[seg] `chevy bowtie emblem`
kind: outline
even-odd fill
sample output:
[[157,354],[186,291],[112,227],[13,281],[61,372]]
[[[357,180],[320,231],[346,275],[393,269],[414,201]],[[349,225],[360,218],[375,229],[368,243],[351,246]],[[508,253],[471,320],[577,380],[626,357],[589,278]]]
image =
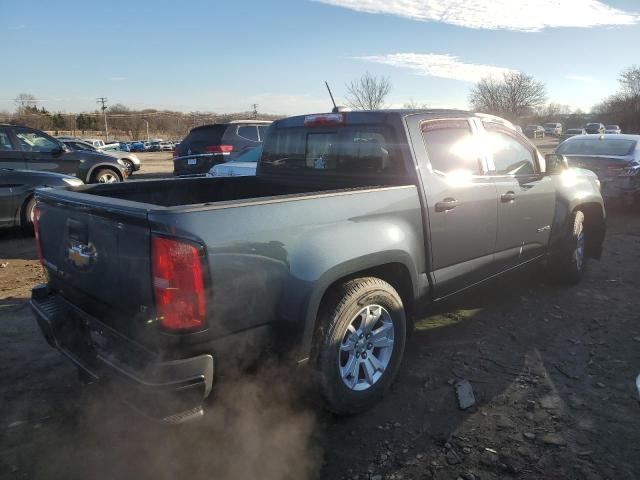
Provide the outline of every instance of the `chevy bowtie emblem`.
[[79,270],[87,270],[94,264],[97,257],[97,253],[95,249],[92,245],[86,245],[79,243],[74,243],[67,249],[67,260]]

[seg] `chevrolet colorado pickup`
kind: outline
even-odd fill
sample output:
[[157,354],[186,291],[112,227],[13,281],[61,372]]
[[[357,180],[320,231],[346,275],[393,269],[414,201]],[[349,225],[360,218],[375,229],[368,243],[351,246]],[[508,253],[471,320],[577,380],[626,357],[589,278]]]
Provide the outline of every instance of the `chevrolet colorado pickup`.
[[31,305],[45,338],[90,377],[118,380],[131,402],[164,421],[179,421],[199,414],[219,375],[262,356],[266,349],[284,349],[295,361],[311,368],[318,395],[332,412],[351,413],[369,408],[387,389],[399,369],[411,320],[421,308],[524,265],[545,260],[561,281],[579,282],[589,257],[599,257],[605,232],[605,212],[597,178],[591,171],[570,168],[562,155],[541,156],[533,145],[508,122],[496,117],[459,111],[386,111],[315,114],[274,121],[254,177],[189,178],[81,186],[71,190],[40,189],[36,194],[36,243],[49,282],[33,288]]

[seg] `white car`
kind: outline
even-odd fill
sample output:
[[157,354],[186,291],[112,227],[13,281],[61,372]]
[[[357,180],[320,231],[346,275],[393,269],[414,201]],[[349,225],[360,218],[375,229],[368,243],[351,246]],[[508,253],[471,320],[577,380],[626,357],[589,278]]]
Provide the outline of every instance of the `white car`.
[[256,174],[257,163],[260,158],[262,151],[262,146],[248,149],[248,150],[238,156],[234,161],[222,163],[213,166],[207,174],[207,176],[212,177],[248,176],[255,176]]
[[103,140],[99,139],[82,139],[82,141],[88,143],[97,149],[101,149],[105,147],[105,143]]
[[606,125],[605,128],[605,134],[621,134],[621,128],[617,125]]

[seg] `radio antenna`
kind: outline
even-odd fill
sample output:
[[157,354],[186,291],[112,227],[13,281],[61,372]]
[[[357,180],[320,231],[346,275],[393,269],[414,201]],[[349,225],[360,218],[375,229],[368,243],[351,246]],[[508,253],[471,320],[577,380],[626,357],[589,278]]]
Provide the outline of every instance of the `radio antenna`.
[[325,84],[331,99],[334,109],[335,110],[337,111],[337,106],[336,104],[333,96],[331,90],[327,81],[325,81]]

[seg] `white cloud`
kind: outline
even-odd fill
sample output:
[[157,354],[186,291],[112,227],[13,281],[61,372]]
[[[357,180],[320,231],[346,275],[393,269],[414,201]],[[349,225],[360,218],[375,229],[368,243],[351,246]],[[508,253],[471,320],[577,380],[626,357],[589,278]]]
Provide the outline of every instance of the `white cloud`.
[[21,30],[25,28],[25,25],[23,24],[19,24],[21,25],[9,26],[8,29],[11,30]]
[[500,77],[504,74],[516,71],[511,69],[487,65],[467,63],[460,61],[458,57],[452,55],[407,53],[397,53],[389,55],[357,57],[360,59],[382,64],[414,70],[419,75],[438,77],[459,80],[469,82],[476,82],[486,77]]
[[590,83],[594,81],[592,77],[580,75],[566,75],[565,77],[566,79],[581,82]]
[[640,15],[606,5],[598,0],[314,0],[323,3],[346,8],[357,11],[378,14],[389,14],[421,21],[430,21],[441,22],[463,27],[479,29],[501,29],[523,31],[537,31],[549,27],[588,27],[638,24],[640,20]]

